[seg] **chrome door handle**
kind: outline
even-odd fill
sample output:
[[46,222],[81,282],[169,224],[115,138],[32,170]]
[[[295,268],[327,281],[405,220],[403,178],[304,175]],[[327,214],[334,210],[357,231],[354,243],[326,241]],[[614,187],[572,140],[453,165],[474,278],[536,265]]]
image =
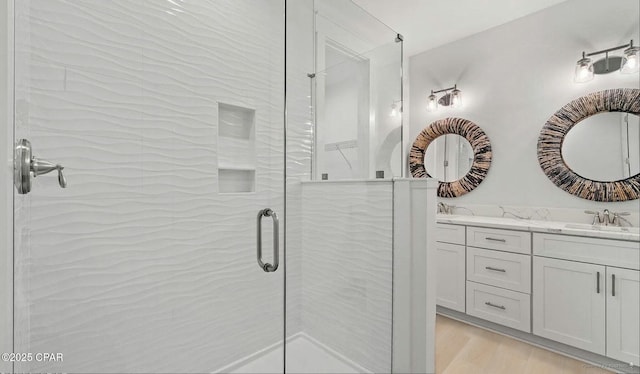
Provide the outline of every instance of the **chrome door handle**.
[[490,302],[485,302],[485,305],[495,308],[503,310],[506,310],[506,307],[502,305],[497,305]]
[[[257,261],[260,268],[267,272],[275,272],[279,265],[279,221],[277,215],[273,210],[267,208],[259,211],[257,217]],[[262,217],[271,217],[273,224],[273,264],[265,263],[262,260]]]
[[493,271],[502,272],[506,272],[506,269],[496,268],[494,267],[488,266],[486,267],[485,268],[485,269]]
[[506,239],[501,239],[489,237],[485,237],[485,240],[499,242],[506,243]]
[[33,178],[50,172],[54,170],[58,171],[58,182],[61,188],[66,188],[67,184],[63,171],[64,167],[59,164],[55,164],[43,159],[39,159],[33,156],[31,144],[27,139],[20,139],[16,144],[14,151],[14,184],[19,194],[26,194],[30,192],[31,188],[31,174],[33,174]]
[[615,296],[615,274],[612,274],[612,296],[616,297]]

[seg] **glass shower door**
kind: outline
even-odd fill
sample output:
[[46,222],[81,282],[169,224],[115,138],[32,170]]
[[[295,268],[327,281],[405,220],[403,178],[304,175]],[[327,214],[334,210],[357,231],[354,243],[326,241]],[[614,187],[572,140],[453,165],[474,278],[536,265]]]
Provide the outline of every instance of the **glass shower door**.
[[390,373],[392,369],[394,189],[392,178],[402,174],[401,130],[402,76],[402,39],[397,33],[366,13],[353,2],[346,0],[293,0],[287,2],[287,231],[286,314],[287,322],[286,371],[293,373]]
[[[274,268],[278,241],[283,244],[284,198],[284,0],[220,0],[204,2],[111,0],[32,0],[15,2],[15,139],[29,139],[35,160],[26,155],[26,142],[20,151],[36,173],[28,193],[14,195],[14,352],[33,353],[32,359],[14,363],[15,372],[130,373],[283,372],[284,267]],[[54,174],[61,170],[66,178],[66,189]],[[257,238],[262,237],[262,257],[257,259]]]

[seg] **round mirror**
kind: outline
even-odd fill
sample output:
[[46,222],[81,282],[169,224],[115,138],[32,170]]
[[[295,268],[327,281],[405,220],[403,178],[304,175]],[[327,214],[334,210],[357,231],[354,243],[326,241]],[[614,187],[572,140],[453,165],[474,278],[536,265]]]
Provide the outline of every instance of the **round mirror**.
[[615,181],[625,179],[640,173],[640,123],[638,115],[621,112],[603,112],[588,117],[574,125],[565,136],[561,149],[562,157],[569,168],[582,177],[597,181]]
[[[475,189],[485,178],[491,163],[492,155],[490,140],[481,128],[471,121],[461,118],[450,117],[435,121],[421,131],[417,136],[411,148],[409,156],[409,168],[414,178],[427,178],[433,176],[429,173],[435,173],[435,178],[440,179],[438,187],[438,196],[447,198],[461,196]],[[442,166],[440,174],[435,164],[427,165],[429,163],[435,163]]]
[[470,171],[473,161],[473,151],[471,145],[468,140],[461,136],[456,134],[448,134],[440,136],[428,145],[424,158],[424,165],[428,174],[440,181],[447,182],[452,182],[462,178]]

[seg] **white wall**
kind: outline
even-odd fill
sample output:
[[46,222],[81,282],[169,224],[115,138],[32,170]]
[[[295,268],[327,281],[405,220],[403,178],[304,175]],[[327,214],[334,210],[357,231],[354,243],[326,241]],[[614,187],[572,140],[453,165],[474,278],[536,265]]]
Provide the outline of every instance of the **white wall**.
[[[638,151],[637,138],[627,139],[626,117],[630,114],[617,112],[609,112],[590,117],[571,129],[566,136],[562,146],[562,156],[566,163],[578,174],[584,177],[596,180],[616,180],[629,178],[629,166],[626,162],[628,143],[631,149]],[[630,135],[637,133],[637,124],[633,125],[633,119],[639,116],[631,115],[632,119]],[[630,159],[634,166],[638,164],[638,153],[632,152]],[[634,169],[631,175],[639,174],[640,170]]]
[[[382,45],[371,51],[319,73],[317,82],[325,86],[317,92],[325,96],[318,99],[317,143],[318,173],[329,173],[329,180],[367,178],[375,178],[377,171],[383,171],[386,178],[401,176],[401,155],[398,151],[401,138],[401,118],[399,112],[401,108],[400,45],[394,41],[388,42],[386,39]],[[338,150],[325,151],[324,145],[350,140],[357,141],[358,147],[341,149],[351,165],[351,169]],[[397,114],[393,118],[390,114],[392,105],[396,106]],[[327,60],[335,53],[326,52]]]
[[[411,105],[410,142],[425,127],[435,120],[452,116],[465,118],[474,122],[486,132],[492,143],[493,161],[487,177],[477,189],[459,198],[448,199],[447,203],[459,205],[474,204],[569,208],[583,209],[589,207],[599,209],[607,207],[616,211],[638,211],[638,201],[611,203],[596,203],[581,199],[559,189],[543,173],[537,161],[537,141],[540,130],[551,115],[571,100],[591,92],[620,87],[639,88],[638,75],[623,75],[616,73],[597,77],[585,84],[573,83],[573,69],[583,50],[589,52],[626,43],[633,38],[636,44],[640,43],[638,19],[640,3],[636,0],[619,0],[612,3],[593,0],[570,0],[542,11],[455,42],[413,56],[410,61]],[[456,83],[463,94],[464,107],[459,110],[441,107],[437,112],[426,112],[426,99],[431,90],[449,87]]]
[[[366,171],[361,170],[359,156],[359,148],[357,144],[359,128],[362,120],[359,116],[359,107],[363,97],[368,101],[369,87],[368,77],[369,73],[369,63],[353,60],[341,64],[320,74],[325,74],[324,101],[322,121],[318,121],[316,125],[317,135],[317,166],[320,174],[327,173],[330,180],[347,179],[353,179],[366,176]],[[355,141],[357,146],[336,150],[326,150],[325,145],[344,142]],[[327,60],[339,53],[331,48],[327,48],[326,53]]]
[[435,349],[436,289],[435,274],[436,270],[435,257],[435,238],[437,194],[437,180],[429,179],[395,179],[394,190],[393,224],[394,228],[393,281],[393,373],[435,373]]

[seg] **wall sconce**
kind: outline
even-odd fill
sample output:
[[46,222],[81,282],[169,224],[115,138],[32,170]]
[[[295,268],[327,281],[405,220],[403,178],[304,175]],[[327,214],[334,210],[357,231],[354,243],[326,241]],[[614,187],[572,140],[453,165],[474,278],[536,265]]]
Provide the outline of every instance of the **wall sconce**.
[[[430,113],[438,109],[438,105],[447,106],[458,108],[462,106],[462,96],[461,91],[457,89],[457,85],[453,85],[455,86],[435,91],[431,89],[431,94],[428,96],[427,109]],[[445,92],[445,93],[439,100],[435,94]]]
[[[622,73],[627,74],[635,73],[639,71],[640,61],[640,48],[633,46],[633,39],[627,44],[590,53],[582,52],[582,58],[576,62],[574,77],[574,81],[578,83],[586,82],[591,80],[595,74],[606,74],[618,70]],[[626,48],[623,52],[625,56],[609,56],[609,52],[618,50]],[[605,57],[598,60],[593,63],[589,57],[605,53]]]
[[391,108],[389,116],[392,117],[397,117],[400,112],[402,112],[402,104],[401,106],[402,100],[396,100],[398,101],[393,101],[392,105],[391,103]]

